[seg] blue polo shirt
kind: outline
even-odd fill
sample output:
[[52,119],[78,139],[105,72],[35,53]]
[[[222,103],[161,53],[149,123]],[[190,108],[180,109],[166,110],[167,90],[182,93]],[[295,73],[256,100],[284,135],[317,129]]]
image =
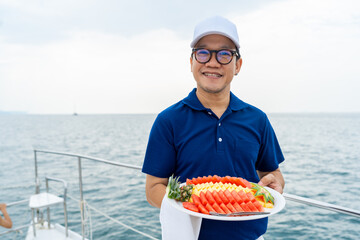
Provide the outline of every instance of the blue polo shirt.
[[[265,113],[258,109],[238,99],[234,94],[230,92],[230,104],[220,119],[209,109],[204,107],[197,98],[195,88],[186,98],[166,109],[158,115],[151,130],[142,170],[146,174],[162,178],[168,178],[173,174],[180,177],[180,181],[184,182],[188,178],[211,175],[226,176],[238,176],[257,183],[259,179],[256,170],[267,172],[276,170],[284,158],[273,129]],[[199,239],[255,239],[265,233],[267,228],[267,217],[259,220],[243,221],[218,221],[203,219]]]

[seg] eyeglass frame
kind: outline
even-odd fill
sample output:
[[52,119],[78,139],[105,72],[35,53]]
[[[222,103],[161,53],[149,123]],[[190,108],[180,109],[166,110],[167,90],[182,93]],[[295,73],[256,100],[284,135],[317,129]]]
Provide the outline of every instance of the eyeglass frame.
[[[199,50],[203,49],[209,51],[210,53],[210,57],[206,62],[202,62],[198,61],[195,53],[195,60],[200,63],[202,64],[206,64],[207,63],[211,60],[212,56],[212,53],[215,53],[215,58],[218,63],[222,65],[226,65],[230,63],[233,59],[234,54],[235,55],[237,60],[241,58],[241,56],[237,47],[236,50],[226,49],[215,50],[211,50],[204,48],[193,48],[192,50],[191,57],[193,57],[194,53]],[[232,55],[231,56],[231,60],[227,63],[222,63],[218,60],[217,56],[218,52],[223,51],[223,50],[230,51]]]

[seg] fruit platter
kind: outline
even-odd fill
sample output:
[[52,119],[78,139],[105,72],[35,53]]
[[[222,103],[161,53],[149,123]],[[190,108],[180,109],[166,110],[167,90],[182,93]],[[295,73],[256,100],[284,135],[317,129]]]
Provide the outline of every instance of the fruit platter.
[[252,220],[267,217],[281,211],[285,205],[285,199],[280,193],[270,188],[261,186],[255,183],[250,182],[240,177],[232,177],[228,176],[222,177],[216,175],[205,177],[199,177],[191,179],[187,179],[185,183],[179,183],[179,177],[170,176],[166,192],[166,199],[172,207],[193,216],[215,220],[234,221]]

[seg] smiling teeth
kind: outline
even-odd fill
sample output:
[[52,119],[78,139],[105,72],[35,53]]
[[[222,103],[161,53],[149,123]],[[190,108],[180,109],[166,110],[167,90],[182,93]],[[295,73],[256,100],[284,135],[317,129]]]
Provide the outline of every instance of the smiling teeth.
[[218,74],[208,73],[204,73],[205,76],[220,77],[223,75]]

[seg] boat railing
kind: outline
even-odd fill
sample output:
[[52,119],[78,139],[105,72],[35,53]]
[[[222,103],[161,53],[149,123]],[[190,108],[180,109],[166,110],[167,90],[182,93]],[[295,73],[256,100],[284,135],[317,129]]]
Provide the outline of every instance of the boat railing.
[[[39,193],[40,189],[40,182],[38,178],[38,171],[37,154],[39,153],[52,154],[77,158],[78,166],[79,188],[79,196],[81,219],[81,225],[83,240],[85,236],[85,216],[84,209],[86,208],[83,193],[82,165],[82,160],[88,160],[130,169],[140,170],[143,169],[139,166],[111,161],[99,158],[88,156],[72,153],[52,151],[46,150],[34,149],[35,171],[35,177],[36,193]],[[315,207],[337,212],[343,214],[345,214],[360,218],[360,211],[324,202],[287,193],[283,193],[283,195],[287,200]],[[87,208],[88,207],[112,221],[129,229],[151,239],[157,239],[149,235],[133,228],[113,218],[107,214],[87,204]],[[22,201],[6,204],[10,206],[23,203],[28,200],[24,200]],[[0,235],[10,232],[17,231],[18,228],[1,233]],[[68,196],[74,200],[78,200],[77,199],[69,195]],[[18,227],[23,228],[29,225]]]
[[[82,160],[88,160],[102,163],[115,166],[122,167],[130,169],[141,170],[141,167],[139,166],[111,161],[99,158],[88,156],[73,153],[59,152],[46,150],[34,149],[35,171],[35,175],[36,193],[39,193],[40,186],[40,182],[38,176],[38,172],[37,153],[42,153],[58,155],[64,156],[73,157],[77,158],[78,164],[79,189],[80,199],[80,204],[81,224],[82,234],[82,238],[85,239],[85,207],[88,207],[102,215],[107,218],[127,228],[128,229],[138,233],[148,238],[156,240],[157,239],[149,235],[123,223],[111,217],[107,214],[102,212],[94,207],[91,206],[84,201],[83,189],[82,170]],[[74,197],[73,200],[77,200]],[[68,194],[69,198],[71,196]]]
[[[6,231],[1,232],[0,235],[0,236],[10,233],[15,232],[20,233],[21,230],[29,227],[30,226],[32,225],[30,223],[25,225],[15,227]],[[22,200],[14,202],[8,203],[5,205],[8,207],[12,207],[18,205],[24,204],[29,202],[29,201],[27,198],[26,200]]]

